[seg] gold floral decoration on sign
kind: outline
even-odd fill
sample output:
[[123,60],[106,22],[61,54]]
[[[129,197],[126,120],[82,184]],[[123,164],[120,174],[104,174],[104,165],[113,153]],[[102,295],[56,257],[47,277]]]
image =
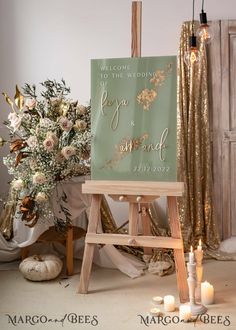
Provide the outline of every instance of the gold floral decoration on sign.
[[124,137],[117,146],[116,144],[115,147],[115,151],[113,155],[112,159],[106,161],[104,166],[101,168],[108,168],[112,169],[113,168],[124,158],[132,152],[139,149],[143,143],[148,137],[148,136],[147,132],[140,137],[136,138]]
[[154,85],[152,88],[146,88],[141,91],[137,96],[137,102],[143,106],[143,110],[145,111],[149,111],[151,106],[157,97],[158,95],[158,88],[163,85],[164,82],[168,75],[172,70],[172,63],[169,63],[166,68],[165,70],[156,70],[149,82]]
[[137,99],[138,103],[143,105],[143,110],[148,111],[152,103],[153,103],[157,96],[157,92],[153,89],[151,89],[145,88],[145,89],[141,91],[141,92],[137,97]]

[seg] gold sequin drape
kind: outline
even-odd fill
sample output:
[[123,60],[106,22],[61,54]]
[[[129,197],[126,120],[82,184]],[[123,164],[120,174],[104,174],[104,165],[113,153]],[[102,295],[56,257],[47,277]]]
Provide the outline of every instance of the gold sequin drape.
[[185,247],[186,249],[191,244],[196,246],[198,240],[201,238],[207,247],[214,249],[218,247],[219,240],[216,222],[214,215],[212,201],[212,170],[211,147],[209,121],[208,88],[207,79],[207,62],[205,46],[202,42],[198,46],[201,55],[201,59],[198,65],[188,67],[184,62],[184,54],[188,48],[189,37],[191,32],[191,22],[185,22],[182,26],[178,60],[178,113],[177,117],[178,147],[177,153],[178,161],[178,181],[185,181],[185,193],[184,197],[179,199],[179,210]]

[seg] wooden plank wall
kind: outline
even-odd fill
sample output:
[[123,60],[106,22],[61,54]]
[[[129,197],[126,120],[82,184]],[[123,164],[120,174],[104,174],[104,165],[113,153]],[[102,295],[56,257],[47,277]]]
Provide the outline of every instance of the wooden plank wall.
[[215,214],[218,222],[220,235],[221,239],[226,239],[232,236],[236,236],[236,207],[235,203],[236,195],[236,105],[236,64],[235,60],[236,56],[236,20],[224,20],[222,21],[212,21],[212,27],[214,34],[214,39],[208,47],[208,64],[209,86],[210,121],[212,136],[213,174],[213,199]]

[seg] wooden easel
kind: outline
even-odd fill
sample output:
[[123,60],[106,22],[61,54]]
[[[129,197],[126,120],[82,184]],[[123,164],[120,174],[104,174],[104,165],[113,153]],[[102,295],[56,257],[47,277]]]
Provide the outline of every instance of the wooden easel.
[[[151,248],[155,247],[170,248],[174,249],[174,254],[179,294],[181,303],[188,301],[188,292],[187,277],[185,265],[183,245],[177,207],[177,200],[176,196],[182,196],[184,189],[184,184],[181,182],[165,182],[109,181],[101,181],[91,180],[84,183],[81,191],[92,195],[92,199],[89,220],[88,228],[85,240],[85,248],[80,278],[79,293],[87,293],[93,258],[95,244],[127,245],[130,246],[142,246],[147,254],[151,253]],[[103,194],[107,194],[115,200],[129,203],[129,231],[128,235],[118,234],[97,234],[97,228],[100,217],[100,207]],[[171,233],[171,237],[163,237],[151,236],[150,223],[147,215],[145,215],[145,210],[149,204],[160,196],[166,196],[168,208],[169,218]],[[141,1],[132,1],[132,56],[141,56]],[[143,222],[143,230],[144,236],[138,236],[138,227],[139,211],[140,207],[144,212],[140,214]]]

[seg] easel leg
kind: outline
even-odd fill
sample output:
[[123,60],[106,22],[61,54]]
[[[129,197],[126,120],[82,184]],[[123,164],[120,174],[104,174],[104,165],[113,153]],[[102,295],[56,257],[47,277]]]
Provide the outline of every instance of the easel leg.
[[139,214],[138,207],[138,203],[130,203],[129,206],[129,235],[133,236],[137,236],[138,232],[138,222]]
[[67,275],[73,275],[73,227],[72,227],[67,230],[66,244],[66,261]]
[[178,287],[180,300],[181,303],[184,303],[189,301],[189,297],[187,281],[187,276],[184,258],[184,253],[182,249],[175,249],[174,252],[175,263],[177,280]]
[[[150,216],[149,218],[148,212],[149,204],[145,204],[141,203],[140,205],[141,209],[141,218],[142,222],[143,234],[145,236],[152,236],[151,231],[150,220]],[[144,247],[144,255],[152,255],[152,253],[153,249],[150,247]]]
[[[92,266],[94,250],[95,244],[91,244],[86,242],[85,244],[85,248],[84,253],[82,265],[80,279],[79,288],[78,292],[81,293],[87,293],[88,289],[90,275]],[[88,228],[87,233],[96,233],[99,219],[100,219],[100,208],[102,197],[102,195],[92,195],[92,199],[90,211]],[[86,241],[86,237],[85,240]]]
[[91,272],[92,264],[93,260],[93,256],[94,252],[95,244],[91,244],[87,243],[85,245],[84,255],[82,265],[81,273],[80,277],[79,290],[78,292],[82,294],[86,294],[88,291],[89,280]]
[[[182,249],[174,249],[174,254],[176,270],[177,281],[179,293],[180,300],[182,303],[188,301],[188,295],[187,274],[185,264],[183,246]],[[168,208],[170,223],[171,234],[172,238],[182,238],[180,224],[178,215],[177,204],[177,198],[172,196],[168,196],[167,198]]]

